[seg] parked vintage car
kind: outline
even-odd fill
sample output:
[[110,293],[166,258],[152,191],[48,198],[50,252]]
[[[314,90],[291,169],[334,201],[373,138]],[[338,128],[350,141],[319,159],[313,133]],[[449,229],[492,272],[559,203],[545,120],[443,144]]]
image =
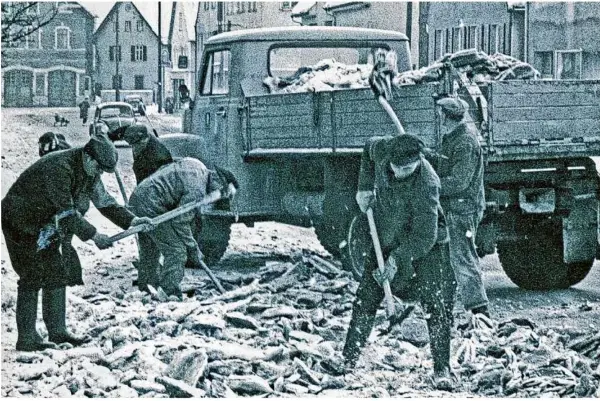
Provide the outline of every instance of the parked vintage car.
[[112,141],[121,140],[126,128],[136,123],[136,119],[131,104],[124,102],[105,102],[107,103],[102,103],[97,106],[94,117],[90,125],[89,132],[91,136],[94,132],[94,128],[96,124],[103,122],[108,126],[109,131],[108,136]]
[[124,98],[124,102],[128,103],[132,106],[134,113],[136,113],[142,116],[145,116],[146,112],[146,110],[143,98],[139,95],[135,94],[129,94],[131,95],[126,95]]

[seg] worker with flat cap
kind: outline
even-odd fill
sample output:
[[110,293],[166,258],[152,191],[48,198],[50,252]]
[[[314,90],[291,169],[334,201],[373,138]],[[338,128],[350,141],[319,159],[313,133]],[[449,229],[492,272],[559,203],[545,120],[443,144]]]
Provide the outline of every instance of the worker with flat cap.
[[132,147],[133,159],[133,169],[137,184],[138,184],[148,177],[164,165],[173,162],[172,155],[165,145],[161,143],[159,139],[150,131],[146,125],[142,124],[136,124],[128,127],[125,132],[123,138]]
[[434,365],[434,385],[440,389],[452,389],[453,383],[450,368],[450,342],[452,323],[452,313],[456,283],[449,261],[448,238],[444,216],[439,201],[440,181],[433,168],[423,156],[423,143],[415,136],[406,134],[394,137],[372,138],[366,143],[362,155],[356,200],[363,213],[372,208],[385,262],[385,273],[380,275],[373,247],[366,259],[363,277],[356,294],[351,321],[343,351],[346,369],[354,367],[373,328],[376,313],[384,297],[383,282],[387,279],[395,296],[407,301],[420,301],[428,317],[427,322]]
[[[113,144],[104,137],[94,137],[84,146],[47,154],[24,171],[10,188],[2,203],[2,229],[13,268],[19,277],[16,310],[18,337],[16,349],[22,351],[34,351],[55,347],[59,343],[69,343],[77,347],[91,339],[87,336],[78,336],[68,331],[66,323],[66,286],[82,285],[82,267],[75,249],[71,243],[74,234],[83,241],[92,240],[100,250],[112,246],[108,236],[101,233],[83,217],[91,201],[105,217],[124,229],[132,225],[143,224],[146,231],[152,228],[149,219],[136,217],[124,207],[119,205],[106,191],[101,180],[102,173],[114,171],[118,158]],[[38,295],[42,288],[42,311],[48,334],[48,342],[42,338],[36,328]]]
[[436,104],[440,107],[444,132],[440,152],[444,157],[440,158],[437,170],[441,182],[440,201],[446,214],[450,240],[450,260],[458,282],[459,295],[465,309],[475,314],[481,313],[489,317],[488,302],[475,244],[475,239],[478,226],[481,221],[485,207],[485,201],[483,177],[484,171],[482,149],[477,138],[478,134],[474,125],[466,122],[465,118],[468,114],[468,105],[463,99],[448,97],[437,101]]
[[40,136],[38,143],[39,156],[41,157],[47,154],[55,151],[64,150],[71,148],[66,139],[64,135],[59,133],[57,134],[53,132],[49,131]]

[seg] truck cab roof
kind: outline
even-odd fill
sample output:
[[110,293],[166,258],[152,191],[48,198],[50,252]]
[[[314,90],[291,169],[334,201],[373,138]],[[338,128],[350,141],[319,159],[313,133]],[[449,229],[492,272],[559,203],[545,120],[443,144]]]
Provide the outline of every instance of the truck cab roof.
[[374,29],[347,27],[314,27],[297,26],[293,27],[278,27],[240,30],[219,34],[212,37],[206,41],[206,46],[215,45],[219,45],[244,41],[275,41],[279,42],[286,41],[308,40],[317,41],[321,40],[328,41],[408,41],[407,36],[401,33],[393,31]]

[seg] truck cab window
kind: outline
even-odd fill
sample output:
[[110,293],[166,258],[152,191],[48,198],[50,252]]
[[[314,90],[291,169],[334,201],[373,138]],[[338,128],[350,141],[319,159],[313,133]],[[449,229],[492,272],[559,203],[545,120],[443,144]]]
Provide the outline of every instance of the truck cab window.
[[231,54],[229,50],[223,50],[210,53],[207,58],[203,68],[201,93],[204,95],[217,95],[229,93],[229,73]]

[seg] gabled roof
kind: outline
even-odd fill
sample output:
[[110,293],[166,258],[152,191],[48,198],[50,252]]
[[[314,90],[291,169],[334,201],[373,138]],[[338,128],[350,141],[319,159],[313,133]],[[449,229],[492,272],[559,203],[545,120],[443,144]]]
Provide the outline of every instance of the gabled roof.
[[293,8],[291,14],[292,17],[298,17],[306,14],[318,3],[315,1],[299,1]]
[[[133,2],[118,2],[121,4],[130,3],[146,22],[154,34],[158,35],[158,9],[157,2],[152,2],[137,1]],[[115,11],[116,2],[92,2],[86,3],[87,9],[97,16],[95,33],[103,27],[109,15]],[[172,2],[166,1],[161,1],[162,39],[163,43],[167,43],[169,27],[169,21],[171,13]]]
[[193,2],[185,1],[183,2],[173,2],[172,5],[171,17],[170,21],[168,38],[169,44],[172,40],[173,32],[175,28],[175,24],[178,19],[176,14],[180,9],[184,12],[186,23],[186,28],[189,41],[195,41],[195,24],[197,16],[199,6],[199,2]]

